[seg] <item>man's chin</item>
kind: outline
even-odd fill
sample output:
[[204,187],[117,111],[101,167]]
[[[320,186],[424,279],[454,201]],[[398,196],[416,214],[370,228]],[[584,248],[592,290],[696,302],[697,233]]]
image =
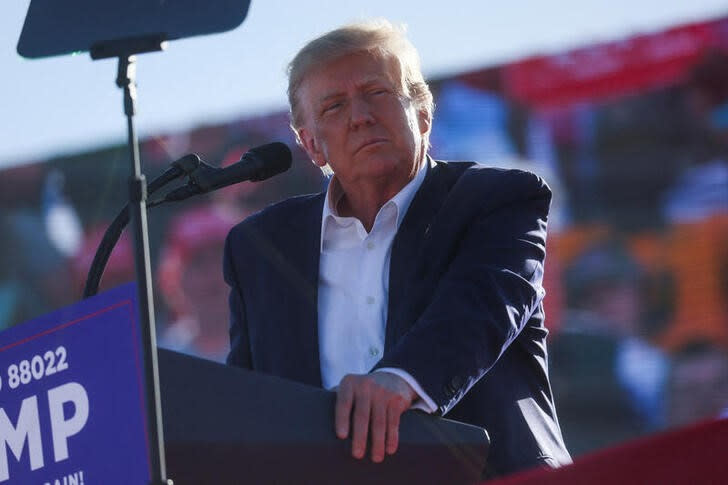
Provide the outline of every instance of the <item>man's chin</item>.
[[366,160],[362,166],[363,168],[362,173],[366,176],[378,178],[385,177],[394,176],[399,172],[403,171],[399,163],[391,159],[385,158],[371,158],[373,159]]

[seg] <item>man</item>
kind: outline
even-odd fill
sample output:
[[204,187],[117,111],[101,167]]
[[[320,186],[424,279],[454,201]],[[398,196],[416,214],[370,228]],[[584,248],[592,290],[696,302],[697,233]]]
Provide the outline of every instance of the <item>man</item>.
[[489,169],[471,163],[437,163],[427,156],[433,109],[432,96],[421,74],[416,51],[400,30],[383,21],[358,24],[335,30],[307,44],[289,65],[289,96],[293,128],[301,145],[316,165],[334,173],[326,193],[289,199],[245,220],[230,232],[226,245],[224,267],[226,281],[231,287],[231,350],[228,363],[335,390],[337,395],[334,420],[337,437],[352,439],[352,456],[363,458],[369,440],[371,460],[378,462],[397,450],[400,415],[411,406],[487,428],[492,439],[489,467],[500,474],[540,464],[555,466],[569,462],[553,406],[547,373],[541,285],[550,192],[541,179],[526,172]]

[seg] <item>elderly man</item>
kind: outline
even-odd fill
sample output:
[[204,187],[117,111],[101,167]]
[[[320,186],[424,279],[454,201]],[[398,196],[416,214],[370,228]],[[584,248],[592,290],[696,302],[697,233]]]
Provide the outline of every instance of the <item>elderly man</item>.
[[352,438],[352,456],[364,458],[369,439],[371,460],[378,462],[397,449],[401,413],[413,407],[487,428],[492,440],[489,467],[501,474],[537,465],[558,466],[570,461],[558,425],[547,374],[542,279],[550,191],[541,179],[527,172],[489,169],[470,162],[434,162],[427,154],[433,115],[432,95],[420,71],[418,55],[401,30],[384,21],[344,26],[308,43],[289,65],[289,96],[293,128],[301,145],[314,163],[333,175],[325,193],[288,199],[245,220],[231,231],[226,242],[224,273],[231,290],[231,349],[229,363],[337,391],[334,426],[339,439]]

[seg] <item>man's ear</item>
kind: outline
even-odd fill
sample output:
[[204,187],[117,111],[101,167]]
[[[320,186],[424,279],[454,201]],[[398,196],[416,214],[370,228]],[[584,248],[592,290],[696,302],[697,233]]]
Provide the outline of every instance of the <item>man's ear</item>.
[[328,163],[325,159],[324,155],[316,139],[310,133],[305,127],[298,130],[298,136],[301,146],[315,165],[322,167]]
[[430,114],[426,109],[422,109],[417,112],[419,130],[422,135],[424,135],[430,131],[432,119]]

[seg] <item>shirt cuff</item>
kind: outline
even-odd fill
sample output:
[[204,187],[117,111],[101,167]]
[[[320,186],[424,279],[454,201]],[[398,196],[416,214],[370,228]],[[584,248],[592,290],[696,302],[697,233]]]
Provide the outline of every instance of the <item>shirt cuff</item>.
[[385,367],[376,369],[374,372],[387,372],[398,376],[406,381],[414,390],[417,394],[419,398],[411,404],[410,409],[418,409],[426,412],[431,415],[433,413],[438,409],[431,397],[426,393],[415,379],[407,372],[401,369]]

